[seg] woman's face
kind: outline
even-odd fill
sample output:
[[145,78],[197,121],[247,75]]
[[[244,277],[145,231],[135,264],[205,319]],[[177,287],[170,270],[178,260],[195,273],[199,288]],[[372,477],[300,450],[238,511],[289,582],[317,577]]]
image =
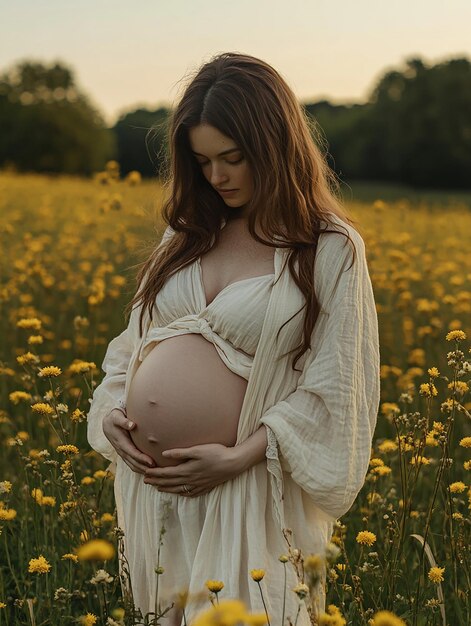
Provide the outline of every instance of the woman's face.
[[[221,196],[226,204],[231,207],[241,207],[249,201],[253,192],[253,179],[248,164],[244,155],[233,140],[222,133],[213,126],[205,124],[201,124],[189,130],[189,138],[193,154],[199,165],[204,176],[209,183]],[[234,190],[232,194],[221,193],[223,190]]]

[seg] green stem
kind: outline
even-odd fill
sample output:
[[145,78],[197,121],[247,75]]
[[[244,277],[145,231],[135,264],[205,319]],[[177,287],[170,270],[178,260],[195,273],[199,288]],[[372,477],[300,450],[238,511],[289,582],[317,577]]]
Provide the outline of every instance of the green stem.
[[287,576],[286,573],[286,563],[283,563],[284,567],[284,589],[283,602],[282,615],[282,619],[281,626],[285,625],[284,624],[285,614],[286,594],[286,580]]
[[268,626],[270,626],[270,622],[266,606],[263,594],[260,583],[260,581],[257,581],[257,585],[258,584],[261,596],[263,605],[265,610],[265,612],[267,619]]

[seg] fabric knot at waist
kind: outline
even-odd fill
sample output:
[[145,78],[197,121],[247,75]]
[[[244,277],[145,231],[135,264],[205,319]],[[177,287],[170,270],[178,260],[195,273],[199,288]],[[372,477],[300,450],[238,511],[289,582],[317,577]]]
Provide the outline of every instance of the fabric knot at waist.
[[253,357],[244,352],[239,350],[213,330],[208,321],[200,314],[189,314],[174,320],[165,326],[160,327],[154,326],[149,329],[141,345],[138,356],[139,360],[143,361],[156,343],[175,336],[194,333],[200,334],[214,345],[219,355],[229,369],[248,380],[253,361]]

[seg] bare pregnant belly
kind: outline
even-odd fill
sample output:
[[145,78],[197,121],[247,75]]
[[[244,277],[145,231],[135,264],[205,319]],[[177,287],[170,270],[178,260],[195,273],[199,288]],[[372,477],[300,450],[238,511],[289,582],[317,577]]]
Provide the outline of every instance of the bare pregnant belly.
[[150,455],[159,466],[176,465],[182,461],[161,456],[162,451],[173,448],[182,448],[205,443],[219,443],[232,447],[236,441],[239,417],[247,385],[247,381],[227,368],[219,356],[213,344],[196,333],[172,337],[157,343],[138,368],[130,387],[127,399],[127,417],[137,424],[131,433],[134,444],[142,451]]

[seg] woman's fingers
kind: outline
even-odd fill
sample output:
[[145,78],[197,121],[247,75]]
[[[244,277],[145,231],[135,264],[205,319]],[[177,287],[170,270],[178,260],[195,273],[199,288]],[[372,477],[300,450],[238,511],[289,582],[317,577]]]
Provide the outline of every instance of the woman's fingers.
[[139,449],[135,446],[130,437],[129,434],[124,433],[119,437],[118,444],[119,446],[124,453],[126,455],[135,463],[145,471],[149,469],[149,467],[154,467],[155,464],[152,458],[139,451]]
[[145,472],[141,467],[137,465],[131,460],[129,460],[125,457],[121,455],[120,454],[121,457],[131,470],[135,472],[135,473],[139,473],[144,474]]
[[130,436],[129,432],[136,424],[130,420],[120,411],[117,410],[112,413],[112,424],[114,427],[112,433],[112,443],[124,460],[130,462],[132,469],[137,468],[133,471],[138,471],[143,474],[150,467],[154,467],[155,463],[151,457],[141,452],[134,444]]

